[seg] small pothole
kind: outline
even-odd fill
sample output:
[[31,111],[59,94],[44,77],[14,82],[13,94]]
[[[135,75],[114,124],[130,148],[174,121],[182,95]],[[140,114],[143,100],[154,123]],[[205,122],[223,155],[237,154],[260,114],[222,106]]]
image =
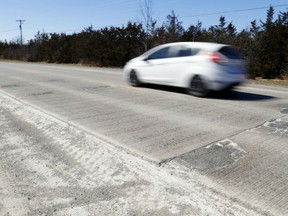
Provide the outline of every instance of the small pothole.
[[288,108],[283,108],[279,111],[283,114],[288,114]]

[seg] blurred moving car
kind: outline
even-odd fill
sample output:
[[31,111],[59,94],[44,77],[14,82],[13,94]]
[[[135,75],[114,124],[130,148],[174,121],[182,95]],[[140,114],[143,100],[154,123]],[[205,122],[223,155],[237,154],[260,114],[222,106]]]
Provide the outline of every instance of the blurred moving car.
[[245,62],[241,54],[231,46],[223,44],[198,42],[178,42],[176,43],[171,43],[158,46],[131,60],[124,66],[124,76],[132,86],[139,86],[143,83],[148,83],[173,86],[186,88],[188,93],[195,96],[204,97],[208,95],[212,91],[220,91],[225,89],[229,89],[244,82],[246,78]]

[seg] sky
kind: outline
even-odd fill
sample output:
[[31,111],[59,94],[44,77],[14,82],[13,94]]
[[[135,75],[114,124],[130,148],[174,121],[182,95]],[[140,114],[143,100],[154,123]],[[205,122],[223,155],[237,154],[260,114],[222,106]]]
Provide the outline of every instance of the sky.
[[[137,23],[143,21],[143,17],[141,13],[140,6],[144,0],[46,0],[0,0],[0,41],[15,41],[20,38],[19,22],[15,20],[25,20],[22,25],[23,37],[24,43],[34,38],[38,31],[49,33],[62,33],[71,34],[80,32],[89,26],[93,26],[93,29],[99,29],[104,27],[125,25],[130,21]],[[250,27],[250,22],[256,20],[259,25],[261,20],[265,21],[268,7],[274,6],[276,18],[280,11],[283,12],[288,10],[288,0],[196,0],[152,0],[153,19],[157,21],[158,26],[162,25],[166,18],[173,10],[179,21],[181,21],[185,29],[191,25],[196,25],[198,21],[202,22],[202,28],[208,28],[211,26],[219,24],[219,20],[220,16],[225,16],[226,21],[235,25],[238,31],[245,29]]]

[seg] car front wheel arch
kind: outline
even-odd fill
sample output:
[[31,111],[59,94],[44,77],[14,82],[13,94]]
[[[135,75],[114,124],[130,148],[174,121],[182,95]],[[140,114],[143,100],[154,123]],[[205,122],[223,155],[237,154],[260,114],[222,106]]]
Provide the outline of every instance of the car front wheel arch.
[[141,84],[138,77],[137,72],[133,69],[132,69],[129,74],[129,78],[128,80],[131,86],[138,87],[141,85]]

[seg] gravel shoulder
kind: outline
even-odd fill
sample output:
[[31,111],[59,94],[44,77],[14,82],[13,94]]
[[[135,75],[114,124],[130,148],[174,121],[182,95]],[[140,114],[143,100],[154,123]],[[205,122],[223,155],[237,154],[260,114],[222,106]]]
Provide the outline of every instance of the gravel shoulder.
[[196,171],[186,169],[178,164],[159,166],[128,153],[122,149],[111,145],[106,141],[90,133],[46,113],[39,109],[0,92],[0,215],[166,215],[269,215],[269,212],[264,212],[241,201],[219,192],[212,188],[213,183],[207,178]]

